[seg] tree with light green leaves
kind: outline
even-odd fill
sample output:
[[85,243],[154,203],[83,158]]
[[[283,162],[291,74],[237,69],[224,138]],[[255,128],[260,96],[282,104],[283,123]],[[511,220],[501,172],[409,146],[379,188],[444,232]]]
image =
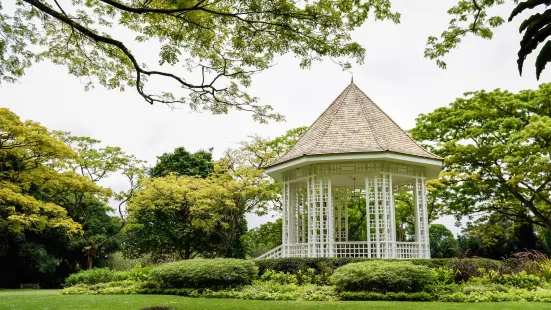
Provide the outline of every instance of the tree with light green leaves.
[[[503,214],[519,222],[531,223],[551,231],[551,84],[541,84],[539,89],[522,91],[518,93],[496,90],[491,92],[481,91],[470,92],[449,105],[418,117],[416,127],[411,131],[415,139],[425,144],[431,151],[445,159],[443,170],[439,180],[446,186],[439,196],[444,214],[453,214],[457,217],[476,215],[482,222],[493,213]],[[487,229],[492,229],[491,225],[487,225]]]
[[[330,58],[344,69],[350,68],[350,60],[363,64],[366,49],[351,39],[351,32],[364,24],[367,19],[399,21],[399,14],[392,12],[389,0],[360,1],[356,0],[279,0],[275,1],[255,0],[238,1],[232,0],[102,0],[61,2],[56,0],[17,0],[9,10],[3,10],[0,1],[0,82],[15,82],[23,75],[26,69],[37,62],[46,60],[65,66],[70,73],[86,83],[86,89],[99,85],[112,89],[133,89],[149,104],[161,103],[173,107],[183,104],[194,110],[207,110],[215,114],[227,113],[231,109],[252,112],[255,119],[261,121],[283,119],[268,105],[259,105],[257,98],[245,92],[253,75],[274,65],[276,55],[291,54],[300,59],[300,67],[307,68],[324,58]],[[156,60],[148,63],[138,50],[146,48],[157,52]],[[163,90],[153,87],[154,82],[163,85]]]

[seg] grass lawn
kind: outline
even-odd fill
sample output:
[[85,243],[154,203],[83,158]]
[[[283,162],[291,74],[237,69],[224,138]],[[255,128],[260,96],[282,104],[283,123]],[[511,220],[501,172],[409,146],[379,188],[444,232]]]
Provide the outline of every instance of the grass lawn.
[[371,310],[384,309],[408,309],[431,310],[466,309],[482,309],[486,310],[495,309],[511,310],[540,309],[551,309],[551,304],[520,302],[488,303],[444,303],[428,302],[424,303],[416,302],[315,302],[273,301],[257,301],[226,299],[207,299],[157,295],[61,295],[57,290],[0,290],[0,310],[10,309],[33,310],[81,310],[140,309],[145,307],[158,306],[170,306],[176,309],[211,309],[222,310],[231,309],[278,310],[291,309],[295,310],[304,309],[367,309]]

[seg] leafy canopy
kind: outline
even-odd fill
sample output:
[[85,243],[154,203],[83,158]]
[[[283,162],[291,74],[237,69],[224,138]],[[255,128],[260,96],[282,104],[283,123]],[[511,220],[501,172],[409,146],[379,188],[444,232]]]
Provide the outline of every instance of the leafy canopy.
[[152,177],[161,177],[169,175],[171,173],[182,176],[182,175],[206,177],[213,172],[214,166],[212,159],[212,148],[208,151],[201,150],[195,153],[190,153],[183,147],[178,147],[171,153],[165,153],[162,155],[157,157],[157,163],[150,169],[149,174]]
[[[208,110],[215,114],[227,113],[230,109],[251,111],[257,121],[282,120],[282,115],[272,113],[272,107],[259,105],[256,98],[244,91],[250,85],[252,75],[273,66],[275,56],[290,53],[300,59],[300,66],[306,68],[325,57],[330,57],[344,68],[350,67],[347,57],[361,64],[364,60],[366,50],[351,39],[351,32],[362,25],[371,14],[376,20],[399,21],[399,14],[391,12],[390,0],[372,0],[367,2],[355,0],[277,0],[273,1],[255,0],[153,0],[149,1],[125,0],[101,0],[60,2],[55,0],[17,0],[13,11],[0,12],[0,81],[13,82],[22,76],[27,68],[39,61],[48,60],[68,68],[69,73],[86,81],[86,90],[98,84],[110,89],[134,88],[148,103],[163,103],[172,107],[183,103],[193,110]],[[145,48],[153,49],[158,53],[158,63],[145,63],[138,51]],[[158,81],[164,87],[160,90],[152,85]]]
[[69,171],[60,172],[59,168],[65,160],[75,157],[75,153],[52,133],[38,123],[30,121],[21,121],[17,115],[5,108],[0,108],[0,230],[7,230],[16,233],[21,233],[28,230],[38,232],[48,228],[63,228],[70,234],[82,232],[82,226],[69,217],[65,208],[52,201],[37,199],[32,192],[34,188],[38,187],[47,194],[55,195],[62,188],[69,191],[86,191],[94,193],[101,193],[103,189],[84,177]]
[[551,230],[551,84],[543,84],[536,90],[527,90],[514,94],[506,91],[496,90],[491,92],[481,91],[466,93],[464,98],[459,98],[448,106],[418,117],[416,126],[412,131],[414,138],[428,145],[432,152],[445,158],[445,163],[440,181],[447,185],[443,195],[439,197],[449,213],[455,214],[459,217],[463,215],[498,213]]

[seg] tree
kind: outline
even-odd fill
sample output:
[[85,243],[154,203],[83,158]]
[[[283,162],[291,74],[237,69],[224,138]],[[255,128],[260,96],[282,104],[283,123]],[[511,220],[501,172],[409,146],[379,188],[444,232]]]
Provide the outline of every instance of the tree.
[[247,250],[247,254],[251,257],[255,258],[272,249],[282,244],[282,219],[280,218],[273,222],[268,222],[256,228],[250,229],[247,233],[242,236],[242,241],[246,246]]
[[436,154],[445,158],[444,170],[441,174],[441,181],[446,184],[446,189],[440,197],[448,213],[452,213],[459,217],[466,215],[487,215],[493,213],[505,215],[518,221],[544,227],[551,232],[551,163],[550,159],[551,147],[551,84],[542,84],[538,90],[528,90],[515,94],[499,90],[491,92],[479,91],[465,94],[465,98],[458,99],[447,107],[440,108],[431,113],[418,117],[416,126],[412,131],[414,138],[424,143]]
[[240,249],[239,237],[246,232],[245,214],[265,209],[268,195],[264,189],[256,184],[256,174],[249,175],[247,171],[242,172],[238,170],[239,174],[229,171],[225,162],[221,161],[217,165],[214,172],[206,178],[170,175],[166,177],[152,178],[143,181],[142,187],[130,201],[128,206],[129,218],[128,225],[125,229],[126,234],[125,251],[132,256],[151,254],[154,259],[161,259],[166,256],[175,256],[181,259],[188,259],[198,255],[210,257],[244,256],[244,249]]
[[457,255],[458,245],[457,241],[450,230],[444,225],[440,224],[432,224],[429,228],[430,252],[432,258],[448,258]]
[[35,231],[39,232],[49,227],[63,229],[68,234],[75,234],[82,231],[82,226],[70,218],[64,208],[56,203],[43,201],[34,197],[30,192],[34,187],[39,187],[49,191],[54,191],[59,184],[66,188],[84,190],[97,193],[102,190],[92,182],[71,172],[59,173],[55,167],[62,161],[75,155],[71,149],[40,124],[30,121],[23,122],[12,112],[5,108],[0,108],[0,204],[4,207],[0,208],[0,230],[6,231],[17,234],[27,231]]
[[[245,93],[244,88],[250,85],[252,75],[273,65],[275,55],[291,53],[300,59],[300,66],[305,68],[325,57],[331,57],[345,69],[351,65],[342,59],[349,56],[361,64],[365,56],[365,49],[351,39],[351,31],[362,25],[371,13],[376,20],[399,21],[399,15],[391,11],[389,0],[377,0],[365,2],[350,0],[281,1],[185,0],[164,1],[158,0],[143,2],[131,0],[109,0],[61,2],[42,0],[23,0],[15,2],[14,13],[1,13],[0,18],[2,33],[0,40],[0,81],[13,82],[23,75],[26,69],[38,61],[47,60],[66,66],[71,74],[86,81],[86,89],[98,84],[110,89],[134,88],[150,104],[161,103],[173,106],[182,103],[194,110],[208,110],[216,114],[227,113],[229,109],[252,111],[256,120],[281,119],[280,115],[271,112],[271,107],[258,105],[256,98]],[[148,49],[156,45],[159,55],[157,64],[146,64],[135,52],[147,44]],[[154,80],[163,83],[167,88],[156,92],[147,83]],[[182,66],[192,74],[177,75],[175,66]],[[171,93],[170,88],[181,88],[181,93]]]
[[198,176],[204,178],[213,172],[214,166],[212,159],[212,148],[207,151],[201,150],[193,154],[189,152],[183,147],[178,147],[171,153],[165,153],[162,155],[157,157],[157,162],[155,166],[150,169],[149,173],[150,177],[163,177],[173,173],[180,176]]
[[[118,243],[114,240],[126,224],[124,206],[139,187],[139,183],[144,174],[143,161],[122,151],[120,147],[107,146],[99,147],[101,141],[87,137],[80,137],[72,136],[67,132],[57,131],[57,135],[76,152],[76,156],[64,161],[63,169],[73,172],[87,178],[97,184],[117,172],[128,180],[128,188],[115,193],[109,189],[105,189],[100,195],[83,191],[74,191],[67,189],[60,189],[54,198],[68,210],[71,216],[85,227],[83,234],[72,242],[82,244],[87,256],[86,268],[91,268],[96,257],[98,251],[102,251],[106,254],[118,249]],[[109,199],[118,205],[118,218],[106,214],[116,211],[108,205]]]
[[[0,245],[0,272],[2,276],[0,282],[0,287],[15,287],[22,281],[40,282],[44,287],[59,285],[65,275],[75,270],[77,259],[73,252],[82,258],[82,247],[77,247],[74,252],[71,244],[89,233],[90,225],[67,209],[64,198],[69,193],[83,193],[96,197],[105,195],[106,190],[85,177],[65,168],[67,162],[74,160],[79,156],[54,133],[49,131],[38,123],[30,121],[22,121],[8,109],[2,108],[0,112]],[[109,225],[110,218],[103,209],[103,205],[94,204],[94,210],[102,210],[87,217],[100,220],[94,222],[94,227],[99,229]]]
[[[459,45],[464,37],[470,34],[486,39],[491,39],[493,35],[492,29],[503,25],[506,17],[490,14],[492,8],[507,3],[518,3],[508,17],[509,22],[521,13],[527,10],[532,10],[541,5],[549,6],[551,1],[545,0],[527,0],[523,1],[515,0],[511,1],[499,0],[459,0],[456,6],[452,7],[447,13],[452,16],[448,29],[441,34],[440,39],[431,35],[427,41],[428,46],[425,51],[425,57],[436,60],[438,66],[442,68],[446,67],[443,57]],[[517,60],[519,73],[521,74],[526,57],[530,54],[544,41],[549,38],[551,25],[549,18],[551,14],[551,9],[547,9],[542,13],[535,13],[524,20],[519,28],[519,32],[524,34],[520,42],[520,47]],[[535,63],[536,71],[536,77],[539,79],[541,73],[544,69],[547,62],[551,61],[551,41],[547,41],[539,53]]]
[[540,238],[536,233],[534,226],[530,223],[514,221],[515,219],[499,213],[494,213],[478,219],[473,223],[468,223],[467,226],[463,231],[463,236],[458,237],[460,255],[475,256],[499,259],[510,256],[511,254],[523,251],[532,250],[545,251],[545,244],[540,241],[545,238]]
[[[280,211],[282,206],[281,197],[282,188],[281,184],[275,182],[268,175],[264,173],[264,168],[268,165],[273,162],[288,151],[308,129],[308,127],[298,127],[287,131],[284,135],[273,138],[264,138],[257,135],[250,136],[248,140],[240,142],[237,148],[226,150],[223,160],[225,161],[229,171],[237,178],[246,177],[252,183],[263,188],[266,194],[269,195],[268,199],[272,205],[272,209]],[[263,213],[268,211],[264,208]]]

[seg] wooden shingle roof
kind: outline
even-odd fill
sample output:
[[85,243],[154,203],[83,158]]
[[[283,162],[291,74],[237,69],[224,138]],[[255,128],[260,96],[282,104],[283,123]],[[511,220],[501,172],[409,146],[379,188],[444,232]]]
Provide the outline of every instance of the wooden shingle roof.
[[442,159],[427,151],[419,145],[384,112],[364,93],[352,82],[323,113],[289,151],[269,166],[274,166],[304,156],[331,154],[364,153],[379,152],[390,152],[416,156],[433,159]]

